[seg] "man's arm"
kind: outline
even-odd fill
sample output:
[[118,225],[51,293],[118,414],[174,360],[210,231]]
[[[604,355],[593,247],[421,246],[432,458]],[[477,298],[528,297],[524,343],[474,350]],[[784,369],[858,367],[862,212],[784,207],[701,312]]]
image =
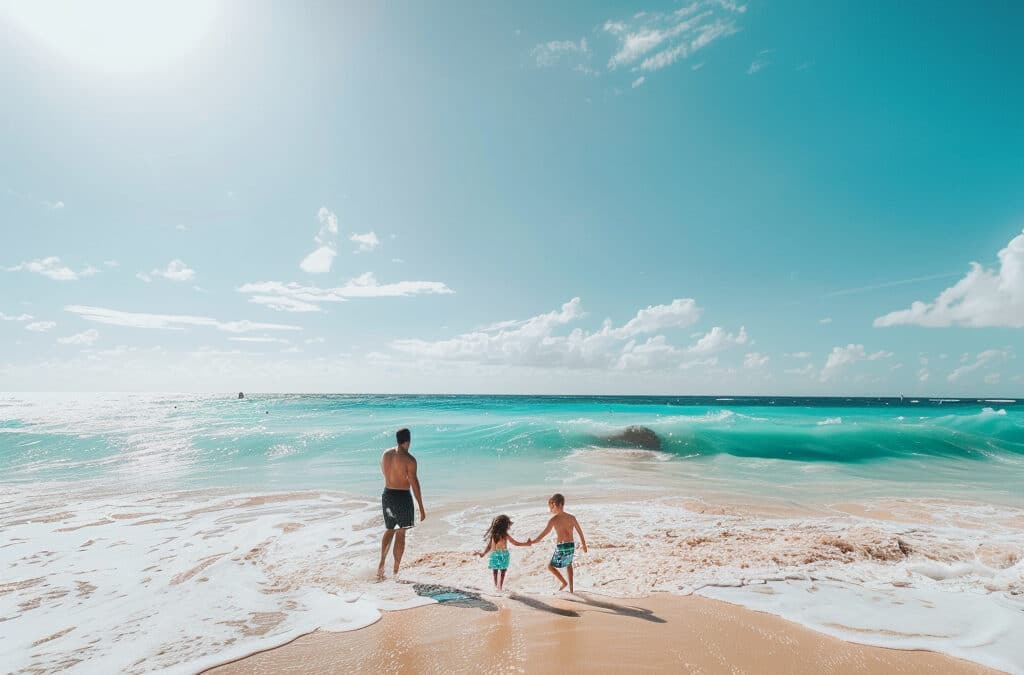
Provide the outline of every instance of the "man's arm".
[[538,536],[533,538],[530,540],[532,543],[536,543],[542,540],[552,529],[554,526],[555,517],[552,517],[545,528]]
[[584,552],[587,552],[587,546],[584,534],[576,518],[574,516],[573,521],[573,525],[579,534],[582,548]]
[[426,517],[425,509],[422,500],[420,483],[417,474],[417,464],[416,459],[410,456],[410,461],[407,475],[420,511],[420,522],[424,521]]

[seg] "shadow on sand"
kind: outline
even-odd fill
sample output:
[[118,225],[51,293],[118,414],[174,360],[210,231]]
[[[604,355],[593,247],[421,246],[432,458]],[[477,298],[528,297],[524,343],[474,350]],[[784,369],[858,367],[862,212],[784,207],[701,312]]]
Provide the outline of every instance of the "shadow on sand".
[[428,584],[413,584],[414,591],[420,596],[430,598],[443,605],[479,609],[486,611],[495,611],[499,609],[497,605],[474,592],[462,589],[440,585]]
[[510,594],[509,599],[519,602],[533,609],[547,612],[564,617],[578,618],[581,616],[576,611],[555,607],[537,599],[517,594]]
[[594,598],[577,594],[578,599],[570,598],[566,599],[570,602],[592,606],[615,614],[639,619],[656,623],[667,623],[667,621],[657,616],[650,610],[642,608],[622,605],[595,599]]

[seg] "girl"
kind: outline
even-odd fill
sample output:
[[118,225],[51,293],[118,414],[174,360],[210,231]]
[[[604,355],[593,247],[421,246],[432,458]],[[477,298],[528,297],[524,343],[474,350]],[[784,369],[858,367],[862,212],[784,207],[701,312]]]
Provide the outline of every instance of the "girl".
[[507,515],[502,514],[494,518],[485,536],[488,546],[481,552],[475,554],[481,558],[490,551],[489,567],[492,571],[495,588],[501,593],[509,563],[508,543],[518,546],[529,546],[532,542],[520,542],[514,539],[509,533],[512,522]]

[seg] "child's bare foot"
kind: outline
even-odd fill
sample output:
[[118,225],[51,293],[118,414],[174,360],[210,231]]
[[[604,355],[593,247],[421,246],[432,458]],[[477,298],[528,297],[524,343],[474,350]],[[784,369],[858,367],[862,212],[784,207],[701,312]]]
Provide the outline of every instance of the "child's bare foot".
[[563,582],[557,591],[560,592],[567,588],[567,582]]
[[376,581],[380,582],[385,580],[385,574],[383,566],[382,566],[378,568],[376,576]]

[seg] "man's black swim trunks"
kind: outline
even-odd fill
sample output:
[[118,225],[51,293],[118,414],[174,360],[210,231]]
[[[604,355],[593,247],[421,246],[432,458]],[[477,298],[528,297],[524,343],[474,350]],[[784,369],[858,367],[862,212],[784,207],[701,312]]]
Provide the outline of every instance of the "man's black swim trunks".
[[394,528],[407,529],[414,527],[414,508],[412,496],[409,490],[402,490],[385,488],[382,494],[382,507],[386,530],[396,529]]

